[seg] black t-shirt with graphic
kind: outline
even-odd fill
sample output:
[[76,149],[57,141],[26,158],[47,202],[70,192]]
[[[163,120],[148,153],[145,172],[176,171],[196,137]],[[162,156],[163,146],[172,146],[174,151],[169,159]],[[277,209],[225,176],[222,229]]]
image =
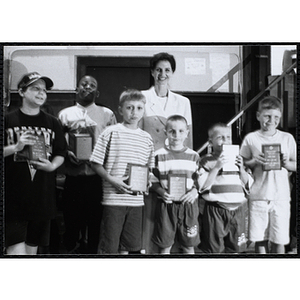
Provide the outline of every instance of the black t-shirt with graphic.
[[[27,161],[17,161],[15,154],[5,157],[5,193],[4,197],[5,201],[5,206],[4,210],[6,220],[44,220],[54,218],[56,208],[55,197],[55,172],[47,172],[33,169]],[[47,158],[51,161],[54,156],[66,156],[66,143],[62,127],[58,119],[42,111],[37,115],[26,115],[19,109],[8,114],[5,118],[5,135],[4,146],[16,144],[20,135],[27,130],[31,130],[36,134],[44,137]]]

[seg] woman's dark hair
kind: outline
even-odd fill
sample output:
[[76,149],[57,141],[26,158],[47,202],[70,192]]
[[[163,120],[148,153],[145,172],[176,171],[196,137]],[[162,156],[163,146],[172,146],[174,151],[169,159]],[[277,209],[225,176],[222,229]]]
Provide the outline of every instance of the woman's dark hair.
[[161,52],[161,53],[156,54],[151,58],[150,62],[150,66],[151,70],[154,70],[156,66],[159,61],[169,61],[170,64],[173,72],[175,72],[176,66],[176,62],[174,56],[169,54],[165,52]]

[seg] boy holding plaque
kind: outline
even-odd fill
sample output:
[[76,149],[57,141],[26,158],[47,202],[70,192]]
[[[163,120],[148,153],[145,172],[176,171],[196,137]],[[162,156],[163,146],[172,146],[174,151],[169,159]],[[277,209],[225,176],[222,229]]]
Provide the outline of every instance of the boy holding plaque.
[[[213,152],[202,157],[199,166],[199,183],[201,196],[205,201],[202,224],[201,240],[200,249],[206,253],[235,253],[242,252],[245,248],[246,243],[245,230],[245,210],[244,206],[247,200],[245,196],[249,191],[249,177],[243,166],[243,160],[239,153],[234,151],[237,145],[232,145],[231,134],[231,128],[222,123],[217,123],[208,130],[209,142],[213,148]],[[231,155],[235,155],[232,161]],[[232,149],[229,149],[231,144]]]
[[18,109],[9,113],[5,117],[5,139],[4,146],[5,168],[5,237],[6,253],[10,255],[36,255],[39,246],[39,253],[43,254],[40,250],[49,247],[50,227],[51,219],[55,217],[56,211],[56,205],[55,170],[63,163],[66,152],[66,143],[61,125],[56,118],[42,111],[41,107],[47,99],[47,92],[53,85],[52,80],[35,72],[24,75],[18,84],[18,92],[22,99],[22,106]]
[[198,167],[199,155],[194,151],[183,144],[189,133],[186,119],[180,115],[172,115],[167,120],[165,130],[168,142],[166,146],[160,149],[155,152],[155,168],[153,169],[152,188],[158,195],[160,202],[158,205],[157,219],[153,242],[160,247],[160,254],[170,254],[173,245],[176,237],[184,254],[194,254],[194,248],[199,242],[199,228],[198,219],[199,211],[197,199],[198,197],[198,190],[195,184],[194,179]]
[[99,136],[90,160],[95,171],[103,180],[103,197],[102,204],[104,205],[99,248],[101,254],[118,254],[139,253],[141,249],[142,229],[142,211],[144,203],[144,198],[143,193],[147,191],[144,187],[148,185],[148,170],[153,168],[154,164],[154,148],[151,136],[146,132],[142,130],[138,127],[138,123],[143,116],[146,100],[144,95],[140,91],[134,90],[126,90],[120,95],[119,112],[123,118],[123,122],[109,127]]
[[[245,136],[240,152],[244,159],[245,163],[252,171],[254,178],[254,182],[250,191],[249,214],[249,239],[255,243],[255,249],[256,253],[285,253],[284,245],[289,243],[290,196],[289,172],[296,172],[296,143],[292,135],[277,129],[282,115],[282,104],[280,100],[273,96],[268,96],[261,100],[258,105],[257,118],[260,124],[260,129]],[[269,251],[269,241],[271,246]]]
[[93,77],[89,75],[85,75],[79,80],[76,92],[76,104],[72,106],[65,108],[59,112],[58,116],[66,133],[68,144],[68,153],[65,163],[65,169],[66,177],[63,194],[63,211],[66,230],[64,236],[64,245],[68,253],[79,253],[96,254],[98,249],[102,209],[101,202],[98,197],[102,195],[102,183],[101,179],[92,169],[89,160],[93,148],[99,135],[102,133],[105,128],[116,123],[116,119],[114,113],[108,108],[95,104],[100,93],[98,89],[98,81]]

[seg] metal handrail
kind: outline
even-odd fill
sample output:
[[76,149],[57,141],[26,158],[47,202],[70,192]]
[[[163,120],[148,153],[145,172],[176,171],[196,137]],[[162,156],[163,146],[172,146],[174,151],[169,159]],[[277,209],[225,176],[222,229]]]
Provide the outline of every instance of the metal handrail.
[[[289,73],[296,67],[297,63],[295,61],[291,66],[284,71],[280,76],[275,79],[262,91],[258,94],[240,110],[240,112],[233,117],[227,124],[227,126],[230,126],[238,119],[243,115],[245,111],[249,109],[252,105],[256,103],[256,102],[265,92],[270,90],[273,87],[280,81]],[[207,142],[200,147],[197,151],[198,154],[200,154],[203,150],[207,148],[209,144],[208,140]]]

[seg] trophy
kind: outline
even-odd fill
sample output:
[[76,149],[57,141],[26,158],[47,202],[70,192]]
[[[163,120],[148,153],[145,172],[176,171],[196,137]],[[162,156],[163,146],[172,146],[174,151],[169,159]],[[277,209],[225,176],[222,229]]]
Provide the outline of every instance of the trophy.
[[92,137],[87,133],[69,133],[69,145],[71,150],[76,156],[79,160],[89,160],[90,157],[92,153]]

